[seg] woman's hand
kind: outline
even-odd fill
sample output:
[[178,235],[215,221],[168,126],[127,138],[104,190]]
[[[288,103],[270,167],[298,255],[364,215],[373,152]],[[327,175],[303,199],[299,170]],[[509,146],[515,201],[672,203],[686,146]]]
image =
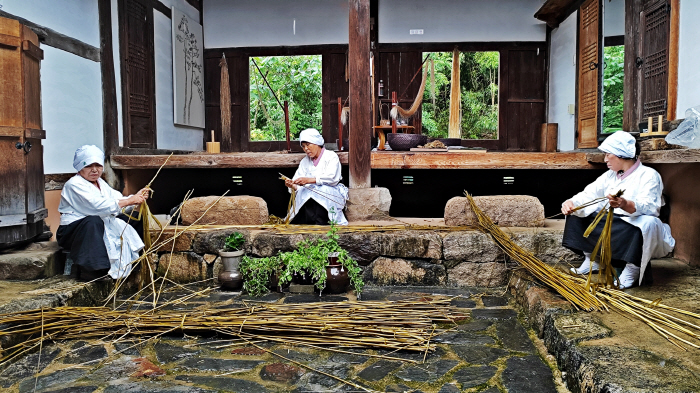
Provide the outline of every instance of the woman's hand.
[[145,200],[149,198],[150,196],[151,189],[149,188],[143,188],[135,195],[139,195],[143,197],[144,199]]
[[609,194],[605,197],[609,200],[609,205],[614,208],[619,208],[626,212],[631,214],[636,211],[636,207],[633,201],[628,200],[622,197],[618,197]]
[[299,178],[294,180],[293,183],[293,184],[300,185],[312,184],[316,184],[316,179],[312,177],[301,177]]
[[292,179],[287,178],[286,180],[285,178],[285,186],[289,187],[287,188],[297,189],[297,186],[293,183]]
[[121,199],[118,202],[119,207],[122,208],[127,206],[138,205],[139,205],[145,202],[145,198],[139,194],[135,194],[137,195],[132,195],[127,198]]
[[562,204],[561,211],[564,215],[570,215],[575,207],[573,201],[569,200],[567,200]]

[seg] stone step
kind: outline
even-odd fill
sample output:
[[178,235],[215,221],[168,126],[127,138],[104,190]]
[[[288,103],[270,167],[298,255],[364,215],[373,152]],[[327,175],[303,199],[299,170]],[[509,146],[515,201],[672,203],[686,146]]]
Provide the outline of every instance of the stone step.
[[14,250],[0,254],[0,280],[32,280],[50,277],[63,273],[64,263],[65,261],[57,242],[39,242],[30,244],[21,249]]

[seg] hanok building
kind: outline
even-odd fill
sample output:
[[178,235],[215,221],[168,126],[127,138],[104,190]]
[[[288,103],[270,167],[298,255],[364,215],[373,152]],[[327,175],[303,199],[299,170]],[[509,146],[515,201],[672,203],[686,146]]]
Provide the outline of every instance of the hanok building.
[[[475,195],[521,194],[538,196],[549,215],[558,212],[560,203],[603,172],[602,157],[593,150],[604,136],[604,48],[624,45],[624,106],[622,130],[636,132],[648,117],[683,118],[686,109],[700,104],[700,48],[693,38],[700,36],[700,2],[693,0],[401,0],[61,0],[2,0],[0,31],[0,150],[0,244],[27,240],[42,232],[44,218],[55,232],[61,183],[73,174],[72,155],[81,144],[95,144],[107,152],[107,180],[118,189],[135,190],[144,185],[171,152],[175,153],[155,182],[151,210],[162,214],[181,201],[186,190],[194,189],[194,196],[229,193],[262,196],[274,214],[283,215],[288,196],[277,172],[291,174],[303,156],[297,142],[254,140],[251,135],[251,78],[258,78],[251,57],[313,55],[321,56],[322,101],[319,125],[327,143],[348,137],[349,151],[340,153],[345,179],[352,188],[382,186],[392,191],[392,216],[441,217],[446,200],[467,190]],[[451,52],[455,48],[462,52],[497,52],[497,128],[493,139],[462,139],[461,146],[487,148],[487,153],[371,151],[374,128],[382,126],[382,105],[410,106],[419,89],[420,77],[415,78],[427,52]],[[695,173],[699,155],[695,149],[646,151],[641,158],[661,172],[671,206],[669,222],[677,240],[675,256],[696,265],[700,262],[693,240],[699,236],[700,209],[695,199],[700,183]],[[230,101],[229,120],[222,123],[221,56],[227,59]],[[401,127],[421,134],[427,125],[419,113]],[[349,125],[339,123],[339,99],[350,108]],[[205,144],[211,141],[211,129],[221,154],[204,154]],[[556,144],[541,152],[541,141],[556,131]],[[184,100],[173,82],[188,77]],[[173,45],[188,45],[183,56],[174,54]],[[186,73],[177,70],[184,60]],[[184,115],[187,105],[194,115]]]

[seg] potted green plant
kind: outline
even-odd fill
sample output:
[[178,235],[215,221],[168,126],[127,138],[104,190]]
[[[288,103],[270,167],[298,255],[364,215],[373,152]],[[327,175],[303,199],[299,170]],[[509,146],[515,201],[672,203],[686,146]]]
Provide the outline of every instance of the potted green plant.
[[239,269],[241,274],[244,279],[243,286],[245,292],[254,297],[261,296],[269,291],[270,288],[279,290],[278,282],[278,278],[281,271],[281,261],[279,256],[266,257],[260,258],[252,258],[246,255],[242,258]]
[[240,289],[242,284],[242,279],[239,270],[241,259],[245,252],[242,248],[245,242],[245,238],[240,232],[233,232],[225,239],[224,248],[219,251],[219,255],[221,258],[224,268],[219,275],[218,278],[220,284],[223,289],[234,290]]

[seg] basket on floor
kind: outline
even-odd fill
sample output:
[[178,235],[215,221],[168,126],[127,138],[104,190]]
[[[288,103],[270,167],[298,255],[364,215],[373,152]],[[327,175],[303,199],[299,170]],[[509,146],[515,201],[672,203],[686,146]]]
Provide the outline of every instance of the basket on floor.
[[429,141],[430,142],[437,140],[441,142],[446,146],[460,146],[461,144],[461,139],[459,138],[430,138]]
[[386,135],[389,144],[392,150],[401,151],[407,151],[418,146],[419,145],[423,145],[427,143],[427,136],[418,134],[390,133]]

